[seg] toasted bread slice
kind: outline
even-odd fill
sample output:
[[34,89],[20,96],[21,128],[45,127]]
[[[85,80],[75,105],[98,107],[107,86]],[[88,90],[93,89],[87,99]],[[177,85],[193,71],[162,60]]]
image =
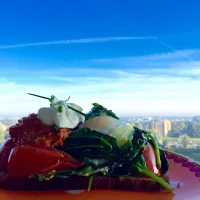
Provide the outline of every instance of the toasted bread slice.
[[[36,191],[43,190],[87,190],[89,182],[89,177],[84,176],[80,176],[63,179],[53,179],[46,181],[39,181],[35,179],[27,178],[9,177],[5,174],[0,177],[0,187],[7,190],[28,190],[32,191],[32,190]],[[160,184],[153,180],[148,178],[126,177],[114,177],[100,176],[96,176],[93,180],[91,188],[93,190],[115,190],[138,191],[148,192],[153,191],[160,191],[164,189]],[[168,183],[169,183],[169,177],[167,175],[160,177]]]

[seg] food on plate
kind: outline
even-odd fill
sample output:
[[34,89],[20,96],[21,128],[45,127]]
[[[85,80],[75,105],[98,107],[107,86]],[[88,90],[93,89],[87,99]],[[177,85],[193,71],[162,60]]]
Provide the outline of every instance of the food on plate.
[[43,190],[60,189],[71,190],[110,189],[140,191],[159,191],[165,189],[169,191],[173,190],[169,183],[169,178],[167,174],[169,165],[164,151],[159,148],[157,143],[150,131],[142,130],[134,126],[122,122],[116,114],[99,104],[94,103],[92,109],[87,114],[83,113],[81,106],[68,102],[69,99],[64,101],[60,100],[54,96],[48,98],[32,94],[31,95],[47,99],[50,101],[50,107],[44,107],[39,109],[37,114],[31,114],[27,117],[20,119],[18,123],[9,129],[10,138],[3,143],[0,147],[0,187],[5,189],[20,190]]

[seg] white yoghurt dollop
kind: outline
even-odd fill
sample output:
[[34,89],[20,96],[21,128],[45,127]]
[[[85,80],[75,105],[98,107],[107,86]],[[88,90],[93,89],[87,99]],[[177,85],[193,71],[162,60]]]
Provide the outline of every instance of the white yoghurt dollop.
[[80,106],[73,103],[68,103],[65,101],[61,101],[57,98],[54,95],[54,98],[52,98],[51,103],[52,106],[50,108],[46,107],[40,108],[38,111],[38,117],[44,124],[51,125],[55,125],[60,128],[70,128],[72,129],[76,127],[80,122],[84,123],[85,119],[85,117],[77,112],[70,109],[67,107],[69,106],[79,111],[80,111],[84,110]]

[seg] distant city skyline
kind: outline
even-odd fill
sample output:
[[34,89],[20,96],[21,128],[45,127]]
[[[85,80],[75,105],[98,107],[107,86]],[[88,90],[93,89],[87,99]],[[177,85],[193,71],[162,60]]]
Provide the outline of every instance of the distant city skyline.
[[56,95],[60,100],[71,96],[70,102],[74,102],[83,107],[84,112],[88,112],[94,102],[100,103],[120,116],[191,116],[200,115],[200,41],[199,37],[200,33],[199,25],[200,17],[199,8],[200,2],[193,2],[183,3],[179,0],[175,1],[169,0],[163,4],[157,0],[142,2],[136,2],[128,0],[113,3],[104,0],[100,2],[88,0],[80,2],[65,0],[61,4],[36,0],[30,5],[21,0],[14,2],[2,2],[0,10],[0,22],[1,26],[0,43],[0,117],[21,117],[37,111],[41,107],[50,106],[48,101],[27,95],[28,92],[45,96]]

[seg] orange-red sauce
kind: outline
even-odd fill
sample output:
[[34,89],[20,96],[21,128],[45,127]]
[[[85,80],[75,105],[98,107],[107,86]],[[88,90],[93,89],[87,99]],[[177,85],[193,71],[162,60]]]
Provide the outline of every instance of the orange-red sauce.
[[63,145],[63,141],[68,137],[71,132],[71,130],[67,128],[61,128],[57,130],[52,126],[48,125],[46,125],[39,119],[38,119],[36,114],[31,114],[27,117],[23,118],[19,120],[17,124],[11,127],[10,126],[9,133],[10,135],[16,145],[27,144],[34,144],[44,146],[50,146],[52,147],[57,146],[61,146]]

